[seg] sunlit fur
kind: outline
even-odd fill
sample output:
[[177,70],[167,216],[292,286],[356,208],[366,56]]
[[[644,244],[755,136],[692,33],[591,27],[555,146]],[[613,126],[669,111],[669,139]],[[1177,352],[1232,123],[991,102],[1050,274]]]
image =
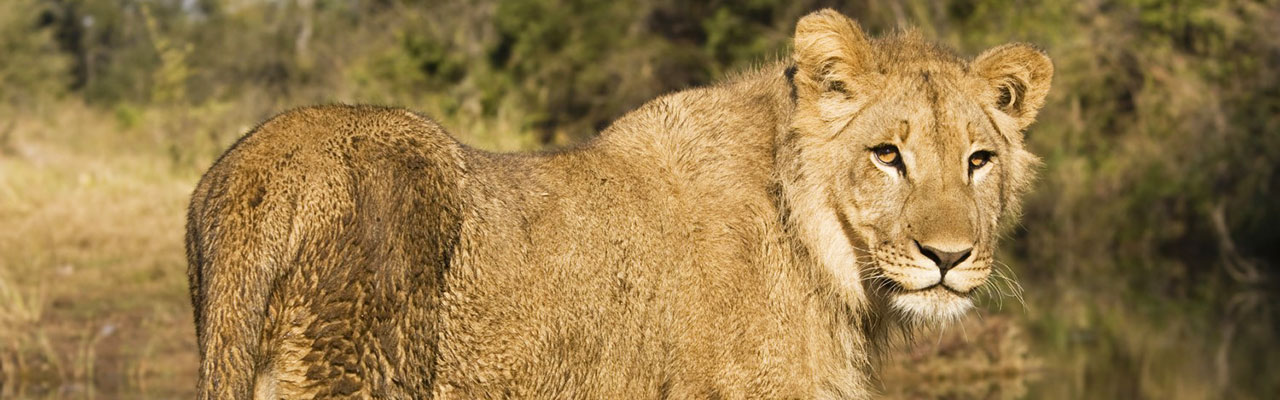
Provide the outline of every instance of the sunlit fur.
[[[1021,133],[1043,101],[1051,69],[1044,55],[1025,45],[1002,46],[969,63],[910,34],[870,42],[850,19],[828,9],[805,17],[797,25],[793,57],[708,86],[662,96],[626,114],[586,144],[550,153],[496,154],[463,146],[429,118],[398,108],[338,105],[300,108],[274,117],[240,140],[205,173],[193,193],[187,228],[189,274],[201,360],[198,398],[737,398],[866,399],[874,393],[874,366],[888,326],[929,324],[956,318],[972,305],[967,294],[986,286],[997,227],[1012,221],[1036,159],[1023,150]],[[942,249],[974,245],[974,252],[934,287],[942,273],[914,247],[917,240]],[[898,146],[906,173],[875,160],[868,148],[886,143]],[[979,147],[999,154],[969,178],[967,156]]]

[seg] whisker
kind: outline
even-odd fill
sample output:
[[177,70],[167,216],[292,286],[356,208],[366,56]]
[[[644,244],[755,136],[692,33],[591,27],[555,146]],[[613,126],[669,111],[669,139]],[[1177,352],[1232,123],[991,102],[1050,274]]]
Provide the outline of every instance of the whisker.
[[[1026,308],[1027,304],[1023,295],[1024,290],[1016,278],[1016,274],[1010,266],[1002,262],[996,262],[996,265],[1002,268],[993,268],[995,275],[999,277],[1005,282],[1009,289],[1024,308]],[[1013,275],[1011,279],[1008,275]],[[1005,276],[1006,271],[1009,274]]]
[[941,347],[941,344],[942,340],[946,333],[948,323],[943,323],[940,330],[935,347]]
[[1001,267],[1008,268],[1007,265],[1002,265],[996,264],[991,270],[992,279],[988,281],[989,290],[1000,293],[996,297],[1001,304],[1002,310],[1002,297],[1011,297],[1015,299],[1025,308],[1026,304],[1025,299],[1022,295],[1022,288],[1019,283],[1005,275],[1004,271]]

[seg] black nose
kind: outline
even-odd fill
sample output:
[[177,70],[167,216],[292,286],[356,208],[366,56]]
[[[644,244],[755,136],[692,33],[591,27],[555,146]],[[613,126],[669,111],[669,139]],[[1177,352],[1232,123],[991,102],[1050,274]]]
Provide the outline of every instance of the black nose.
[[916,243],[921,253],[934,262],[939,267],[941,274],[945,275],[947,271],[956,265],[964,261],[971,254],[972,248],[968,248],[958,251],[951,252],[945,251],[926,245],[921,245],[918,241]]

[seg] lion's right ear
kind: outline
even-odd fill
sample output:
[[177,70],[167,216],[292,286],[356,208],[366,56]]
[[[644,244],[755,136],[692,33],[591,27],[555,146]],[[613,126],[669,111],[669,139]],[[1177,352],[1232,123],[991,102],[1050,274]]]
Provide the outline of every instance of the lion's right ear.
[[825,9],[808,14],[800,19],[796,27],[793,58],[797,67],[796,86],[809,93],[833,90],[843,92],[853,78],[870,68],[872,50],[866,35],[854,21],[831,9]]

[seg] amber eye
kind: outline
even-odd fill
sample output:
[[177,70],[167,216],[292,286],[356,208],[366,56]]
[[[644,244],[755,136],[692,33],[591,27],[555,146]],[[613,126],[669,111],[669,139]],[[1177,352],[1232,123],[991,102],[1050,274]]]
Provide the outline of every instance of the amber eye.
[[898,150],[895,146],[887,144],[882,144],[871,149],[877,161],[887,166],[896,167],[901,167],[901,157]]
[[990,151],[977,151],[970,156],[969,161],[971,171],[976,170],[981,168],[990,162],[990,160],[993,155]]

